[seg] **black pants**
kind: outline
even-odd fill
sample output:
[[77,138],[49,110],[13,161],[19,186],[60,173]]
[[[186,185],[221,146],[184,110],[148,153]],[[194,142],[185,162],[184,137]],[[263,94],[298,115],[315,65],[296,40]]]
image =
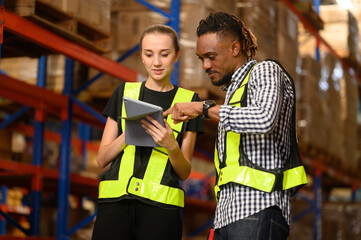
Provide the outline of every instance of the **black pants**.
[[165,209],[150,205],[137,200],[122,200],[115,203],[100,203],[98,207],[98,211],[93,232],[92,240],[164,240],[180,240],[182,237],[182,228],[181,209]]

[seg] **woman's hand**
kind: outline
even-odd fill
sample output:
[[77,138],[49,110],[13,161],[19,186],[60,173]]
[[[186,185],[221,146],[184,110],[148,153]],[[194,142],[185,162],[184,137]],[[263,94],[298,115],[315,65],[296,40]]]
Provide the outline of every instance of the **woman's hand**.
[[173,131],[169,124],[164,120],[164,123],[165,127],[164,127],[156,120],[150,116],[146,116],[147,120],[143,119],[141,120],[142,124],[142,126],[149,135],[153,138],[156,143],[162,147],[163,147],[169,151],[177,147],[177,143],[174,137]]
[[146,120],[141,120],[143,127],[149,135],[151,135],[155,142],[166,149],[172,166],[179,177],[182,181],[186,180],[190,174],[191,170],[191,161],[196,138],[196,132],[192,132],[188,131],[184,133],[182,140],[182,148],[181,150],[174,136],[173,131],[169,124],[164,119],[164,128],[158,121],[153,118],[148,116]]

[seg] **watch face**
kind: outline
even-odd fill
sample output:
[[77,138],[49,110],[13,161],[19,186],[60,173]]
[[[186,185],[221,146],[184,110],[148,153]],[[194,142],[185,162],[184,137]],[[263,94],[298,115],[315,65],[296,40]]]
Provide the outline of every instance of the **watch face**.
[[210,117],[208,115],[208,109],[211,107],[216,105],[216,102],[213,100],[207,100],[203,101],[203,118],[205,119],[209,119]]
[[213,100],[205,100],[204,103],[205,105],[209,105],[212,106],[216,105],[215,101]]

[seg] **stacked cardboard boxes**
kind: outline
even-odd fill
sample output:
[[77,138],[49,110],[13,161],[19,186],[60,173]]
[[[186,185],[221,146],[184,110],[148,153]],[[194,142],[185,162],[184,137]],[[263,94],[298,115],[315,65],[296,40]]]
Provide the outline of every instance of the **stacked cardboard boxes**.
[[[52,8],[52,12],[45,13],[41,12],[41,17],[45,17],[48,19],[54,19],[58,18],[53,14],[56,13],[60,16],[61,15],[66,14],[68,19],[71,18],[75,20],[79,20],[84,22],[93,28],[109,36],[110,34],[110,8],[111,0],[42,0],[16,0],[14,1],[6,1],[5,6],[8,10],[13,11],[18,14],[22,16],[26,16],[37,15],[43,10]],[[56,21],[53,23],[58,24],[58,22]],[[46,16],[47,13],[50,16]]]
[[[337,5],[320,5],[320,16],[324,23],[324,29],[319,32],[321,36],[340,57],[347,59],[356,64],[360,63],[359,32],[357,19],[353,13],[347,10],[343,9]],[[308,54],[315,57],[316,39],[308,32],[304,28],[300,23],[299,28],[299,34],[300,54]],[[330,51],[324,44],[320,44],[320,50],[324,52]]]
[[45,2],[52,6],[63,11],[73,17],[81,21],[82,21],[105,34],[110,35],[110,4],[111,4],[110,0],[49,0],[40,0],[40,2]]
[[256,55],[256,59],[259,61],[267,59],[277,59],[277,53],[276,34],[277,30],[276,21],[276,1],[259,0],[255,1],[246,0],[242,0],[237,2],[238,10],[238,15],[251,30],[257,39],[258,47],[258,52]]
[[324,28],[321,32],[321,35],[341,57],[352,59],[351,60],[356,63],[361,63],[360,59],[361,60],[359,44],[359,36],[358,23],[354,15],[348,10],[342,9],[337,5],[327,5],[323,6],[320,6],[320,16],[324,22]]
[[325,112],[322,107],[321,100],[321,95],[319,85],[319,81],[321,73],[321,65],[315,60],[311,57],[302,57],[302,71],[300,75],[300,79],[299,83],[296,87],[300,90],[298,106],[298,116],[299,138],[302,142],[306,144],[325,151],[326,147],[326,129],[324,126],[325,120]]
[[166,23],[166,18],[159,14],[149,10],[144,10],[140,9],[132,11],[126,10],[120,10],[112,13],[111,18],[112,18],[111,23],[112,28],[113,50],[118,51],[124,52],[130,49],[138,44],[141,35],[144,29],[150,25],[158,23]]
[[342,160],[342,164],[347,171],[353,173],[358,173],[360,165],[360,160],[357,155],[358,136],[357,133],[357,116],[358,94],[358,84],[353,76],[347,71],[345,71],[340,85],[341,105],[341,117],[342,125],[343,145],[341,160]]
[[[5,72],[9,76],[32,85],[37,85],[38,63],[38,59],[36,59],[25,57],[21,57],[19,58],[10,58],[2,59],[1,64],[1,70]],[[55,92],[61,93],[64,87],[64,71],[65,57],[62,55],[49,55],[47,58],[47,70],[46,88]]]
[[326,150],[328,155],[332,157],[332,158],[341,159],[342,148],[343,138],[342,134],[341,107],[341,103],[340,86],[343,74],[343,69],[341,63],[333,54],[327,53],[322,59],[322,63],[321,78],[319,82],[319,87],[321,92],[322,104],[325,111],[325,121],[323,126],[327,129],[326,146],[327,146]]
[[209,14],[211,10],[207,6],[202,4],[201,1],[193,1],[193,4],[190,0],[188,3],[183,3],[181,6],[180,23],[180,39],[181,49],[179,78],[180,86],[191,89],[196,89],[203,88],[209,81],[202,67],[202,63],[196,55],[196,45],[197,37],[196,30],[200,20],[204,18]]
[[296,70],[300,60],[298,49],[298,32],[297,28],[299,20],[291,10],[281,1],[277,1],[276,4],[277,34],[276,36],[277,54],[277,59],[283,66],[295,81],[299,80],[298,79],[298,74]]
[[309,56],[302,57],[302,72],[299,83],[296,87],[300,90],[298,105],[298,119],[297,119],[300,141],[320,151],[325,153],[333,159],[333,164],[339,163],[344,171],[355,173],[360,167],[360,161],[357,155],[358,136],[357,135],[357,115],[358,93],[357,83],[354,77],[348,71],[344,71],[340,62],[332,55],[326,54],[320,63]]
[[[344,69],[341,62],[329,52],[325,45],[321,44],[319,49],[321,62],[321,78],[318,79],[319,89],[321,92],[322,109],[326,117],[321,127],[326,129],[327,134],[326,141],[326,153],[333,158],[336,158],[344,170],[352,173],[359,169],[360,161],[357,152],[358,137],[357,136],[357,120],[358,86],[355,73]],[[322,37],[336,52],[338,56],[346,60],[354,66],[357,73],[360,60],[359,39],[358,25],[355,17],[350,11],[342,9],[337,5],[324,5],[320,7],[320,16],[324,23],[324,28],[320,33]],[[316,39],[301,26],[299,26],[299,35],[300,51],[301,55],[316,57]],[[314,102],[307,102],[308,106],[314,107]]]

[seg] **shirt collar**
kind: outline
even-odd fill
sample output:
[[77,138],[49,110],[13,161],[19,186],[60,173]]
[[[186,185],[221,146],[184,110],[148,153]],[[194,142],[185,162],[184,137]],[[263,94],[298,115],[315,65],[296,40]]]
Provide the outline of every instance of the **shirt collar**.
[[234,82],[238,81],[242,81],[246,75],[252,67],[255,63],[256,65],[256,60],[251,60],[249,61],[248,61],[238,69],[235,72],[232,76],[232,77],[231,81]]

